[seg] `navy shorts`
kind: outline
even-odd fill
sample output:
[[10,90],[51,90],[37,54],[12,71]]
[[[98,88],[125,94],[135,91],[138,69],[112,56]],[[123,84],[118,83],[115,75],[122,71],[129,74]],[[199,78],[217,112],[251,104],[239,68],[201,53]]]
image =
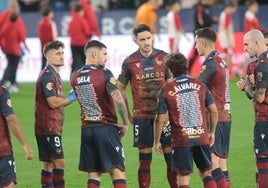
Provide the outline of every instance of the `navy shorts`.
[[[133,123],[134,143],[134,147],[137,147],[141,149],[146,148],[153,147],[154,139],[153,126],[154,128],[154,118],[148,119],[133,118]],[[171,131],[170,124],[166,124],[166,125],[161,135],[160,141],[162,145],[162,147],[170,147],[171,145]]]
[[176,147],[172,148],[172,164],[173,172],[185,175],[188,175],[193,172],[193,162],[194,160],[197,167],[200,171],[205,171],[211,168],[211,150],[209,145],[205,145],[207,146],[201,146],[181,147]]
[[16,184],[16,168],[14,159],[13,155],[8,155],[10,156],[0,157],[0,187],[4,187],[8,185],[13,182]]
[[231,122],[218,122],[215,133],[215,140],[214,144],[211,149],[214,154],[221,158],[228,158],[229,150],[230,139],[231,127]]
[[63,159],[64,157],[63,149],[62,144],[62,139],[60,135],[47,135],[45,136],[36,136],[37,144],[38,146],[39,160],[45,162],[52,162],[51,158],[52,159]]
[[263,155],[264,155],[268,156],[268,122],[266,121],[264,122],[256,122],[254,129],[254,135],[253,139],[254,147],[254,151],[256,156],[259,157]]
[[101,126],[88,127],[82,128],[81,137],[80,155],[79,170],[87,172],[98,172],[102,173],[107,172],[111,172],[114,168],[118,168],[122,171],[125,171],[124,160],[124,154],[123,147],[121,143],[118,128],[112,125],[99,125]]

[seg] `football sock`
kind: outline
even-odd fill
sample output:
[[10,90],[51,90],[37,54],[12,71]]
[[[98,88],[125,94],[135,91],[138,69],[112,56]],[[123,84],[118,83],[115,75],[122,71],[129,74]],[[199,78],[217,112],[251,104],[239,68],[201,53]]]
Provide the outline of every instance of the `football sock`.
[[223,171],[224,176],[226,180],[226,188],[231,188],[231,182],[230,178],[229,173],[228,171]]
[[87,186],[87,188],[99,188],[100,184],[100,181],[93,179],[88,179]]
[[216,169],[212,171],[212,175],[215,181],[216,181],[217,187],[218,188],[225,188],[226,184],[226,180],[222,171],[221,168],[216,168]]
[[52,172],[47,172],[49,171],[42,170],[41,173],[41,187],[44,188],[53,188],[52,176]]
[[258,181],[259,185],[259,188],[268,188],[268,182],[267,184],[268,180],[268,158],[266,157],[264,158],[257,158],[257,166],[259,173],[259,177]]
[[139,168],[138,172],[139,186],[141,188],[149,188],[150,186],[151,178],[150,169],[152,157],[152,153],[139,153]]
[[164,156],[167,166],[167,177],[170,187],[171,188],[178,188],[177,181],[177,175],[174,173],[172,173],[171,158],[171,153],[165,153]]
[[126,188],[126,180],[124,179],[115,179],[117,180],[113,180],[113,182],[114,188]]
[[62,169],[53,169],[53,182],[54,188],[64,188],[65,186],[64,174],[64,170]]
[[208,176],[203,179],[203,183],[205,188],[217,188],[217,185],[213,177],[212,176]]

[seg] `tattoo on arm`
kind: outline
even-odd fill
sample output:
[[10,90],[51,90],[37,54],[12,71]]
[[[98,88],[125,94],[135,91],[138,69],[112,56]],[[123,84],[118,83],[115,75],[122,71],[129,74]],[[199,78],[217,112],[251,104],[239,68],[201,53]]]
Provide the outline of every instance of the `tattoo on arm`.
[[124,100],[119,90],[118,89],[113,91],[112,90],[111,95],[118,108],[118,110],[123,121],[123,124],[126,125],[128,124],[128,113],[126,105]]

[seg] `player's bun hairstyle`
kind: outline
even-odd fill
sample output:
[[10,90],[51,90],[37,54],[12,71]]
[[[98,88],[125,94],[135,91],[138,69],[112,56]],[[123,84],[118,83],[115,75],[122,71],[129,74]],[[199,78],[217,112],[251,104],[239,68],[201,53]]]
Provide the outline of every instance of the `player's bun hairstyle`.
[[212,42],[215,43],[216,41],[217,36],[215,30],[210,27],[205,27],[207,28],[201,28],[196,30],[195,33],[196,37],[198,38],[202,38]]
[[187,60],[185,56],[181,53],[171,53],[165,57],[165,62],[170,71],[173,75],[175,77],[180,76],[182,74],[187,74],[188,70],[187,65]]
[[138,34],[142,32],[147,31],[151,33],[151,30],[149,26],[145,24],[138,24],[140,25],[136,25],[133,30],[133,34],[136,38]]
[[48,6],[44,6],[41,11],[41,12],[44,17],[48,16],[52,11],[53,13],[53,8]]
[[167,7],[168,8],[169,8],[173,5],[177,3],[181,4],[181,1],[177,0],[168,0],[166,5]]
[[43,49],[43,54],[46,55],[48,51],[53,50],[53,49],[57,50],[61,47],[62,48],[64,48],[64,43],[58,40],[57,40],[50,42],[46,43]]
[[86,50],[90,48],[99,48],[99,49],[103,48],[107,48],[106,45],[101,42],[97,40],[92,40],[88,41],[84,48],[84,52],[86,55]]

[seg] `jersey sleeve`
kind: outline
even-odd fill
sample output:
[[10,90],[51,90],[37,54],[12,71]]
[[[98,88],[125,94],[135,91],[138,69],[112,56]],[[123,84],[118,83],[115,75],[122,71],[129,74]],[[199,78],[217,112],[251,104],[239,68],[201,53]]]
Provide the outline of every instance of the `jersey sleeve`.
[[206,89],[206,94],[205,103],[206,107],[214,103],[214,101],[213,97],[211,93],[208,89],[207,87]]
[[166,101],[164,97],[164,93],[163,89],[161,89],[158,97],[157,106],[157,113],[160,114],[165,114],[167,111],[167,105]]
[[55,81],[52,75],[51,74],[46,72],[46,73],[43,74],[41,80],[41,87],[45,97],[47,98],[49,97],[56,96],[56,92]]
[[202,81],[204,83],[208,86],[209,83],[212,77],[216,72],[216,65],[214,61],[210,60],[206,61],[205,61],[202,66],[201,69],[200,76],[199,74],[198,80]]
[[256,89],[265,89],[267,88],[268,80],[268,64],[264,63],[261,63],[257,66],[259,66],[258,69],[259,71],[260,69],[259,73],[257,70],[256,77],[257,75],[256,84]]
[[106,71],[105,69],[105,75],[106,89],[109,94],[113,91],[119,88],[117,86],[117,81],[113,75],[112,72],[107,69]]
[[2,114],[4,117],[14,113],[12,106],[11,99],[10,100],[10,95],[7,90],[7,89],[3,87],[2,90],[1,99],[0,103],[1,101],[1,108]]
[[119,81],[125,85],[127,85],[129,81],[131,78],[131,76],[128,64],[128,60],[127,59],[123,61],[125,62],[123,62],[121,72],[118,78]]

